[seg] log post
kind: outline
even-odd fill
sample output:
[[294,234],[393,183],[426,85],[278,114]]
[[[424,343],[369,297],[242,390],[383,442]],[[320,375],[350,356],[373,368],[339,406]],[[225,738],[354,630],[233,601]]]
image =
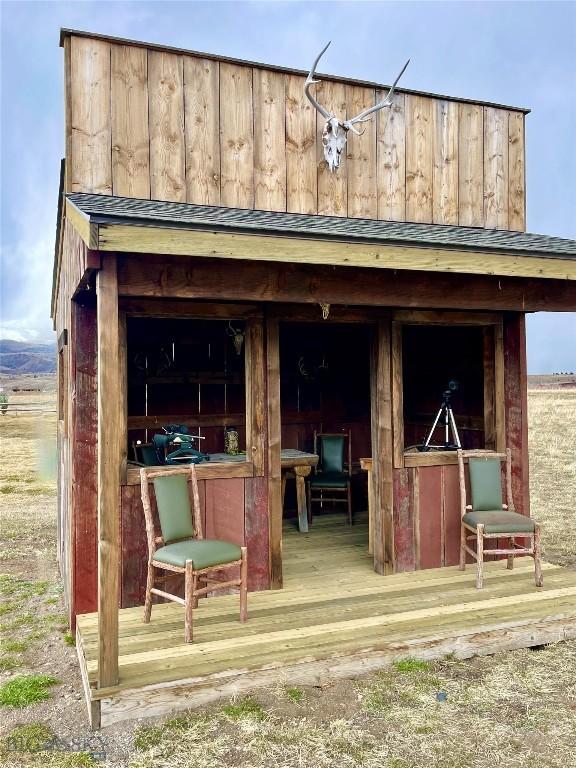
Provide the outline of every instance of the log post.
[[102,267],[97,276],[98,406],[98,612],[99,620],[98,643],[98,687],[109,687],[118,684],[118,617],[119,597],[120,475],[122,463],[123,407],[123,388],[120,381],[117,267],[115,255],[106,255],[102,261]]
[[371,362],[371,418],[374,502],[375,507],[373,549],[375,571],[381,574],[394,572],[393,488],[392,489],[393,458],[391,367],[391,324],[388,320],[377,323]]
[[282,564],[282,481],[281,458],[280,377],[279,344],[279,327],[277,318],[267,317],[267,342],[266,347],[268,426],[268,496],[270,551],[270,573],[271,589],[278,589],[283,587]]

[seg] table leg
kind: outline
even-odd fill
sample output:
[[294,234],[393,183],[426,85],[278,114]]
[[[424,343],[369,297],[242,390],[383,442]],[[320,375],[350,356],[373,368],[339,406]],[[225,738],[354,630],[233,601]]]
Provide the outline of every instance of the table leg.
[[296,466],[294,470],[296,477],[297,502],[299,531],[302,532],[308,532],[308,521],[306,497],[305,478],[311,474],[311,466]]

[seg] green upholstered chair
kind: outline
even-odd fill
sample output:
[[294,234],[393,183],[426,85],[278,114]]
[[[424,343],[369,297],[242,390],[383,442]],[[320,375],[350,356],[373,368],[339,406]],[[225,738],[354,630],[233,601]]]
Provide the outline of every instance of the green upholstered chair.
[[[512,493],[511,452],[508,448],[505,453],[458,450],[459,479],[461,502],[461,524],[460,571],[465,569],[467,553],[475,559],[477,564],[476,588],[483,588],[483,563],[485,554],[507,555],[507,567],[512,570],[515,555],[531,555],[535,564],[535,586],[543,586],[541,559],[541,534],[539,524],[530,518],[515,512]],[[501,464],[504,460],[505,466],[507,503],[503,504]],[[467,503],[467,490],[465,474],[465,459],[468,463],[470,498],[471,503]],[[494,538],[496,549],[486,549],[483,542]],[[467,541],[475,539],[477,543],[476,551],[469,547]],[[515,539],[529,539],[529,544],[519,545]],[[507,540],[508,546],[499,546],[499,539]]]
[[[216,590],[238,586],[240,591],[240,621],[247,620],[247,548],[225,541],[203,539],[198,486],[195,464],[179,468],[164,469],[143,467],[140,471],[141,483],[141,496],[145,515],[148,544],[148,568],[144,616],[144,623],[150,622],[153,594],[185,605],[185,642],[193,642],[193,608],[197,608],[198,598]],[[157,581],[165,580],[166,576],[157,576],[157,570],[185,574],[185,599],[154,587]],[[208,574],[239,567],[240,577],[233,577],[225,581],[208,584]],[[157,536],[149,491],[149,481],[153,483],[161,532],[161,536]],[[190,488],[194,504],[190,504]]]
[[[312,513],[313,503],[347,503],[348,521],[352,525],[351,482],[351,430],[345,433],[322,433],[314,430],[314,453],[319,456],[318,466],[308,481],[308,510],[309,522],[312,523]],[[344,459],[347,444],[347,463]]]

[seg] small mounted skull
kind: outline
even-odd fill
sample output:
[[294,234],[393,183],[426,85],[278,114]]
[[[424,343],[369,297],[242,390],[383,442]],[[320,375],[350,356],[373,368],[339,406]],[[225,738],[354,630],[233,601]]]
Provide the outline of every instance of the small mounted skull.
[[304,89],[306,96],[317,111],[324,117],[326,121],[322,135],[322,140],[324,151],[324,156],[330,171],[336,171],[339,167],[342,153],[346,146],[348,130],[358,135],[363,132],[355,128],[355,124],[364,122],[370,119],[372,114],[385,107],[390,107],[392,103],[392,97],[397,83],[409,64],[409,59],[392,85],[384,99],[373,106],[368,108],[349,120],[340,120],[320,104],[311,94],[310,87],[320,81],[314,79],[316,68],[320,59],[330,45],[330,41],[315,59],[305,83]]

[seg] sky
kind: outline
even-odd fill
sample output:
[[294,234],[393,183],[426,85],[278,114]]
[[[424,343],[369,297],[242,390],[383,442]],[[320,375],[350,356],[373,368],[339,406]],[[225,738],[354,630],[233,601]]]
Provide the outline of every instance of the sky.
[[[59,45],[59,27],[67,27],[307,70],[326,41],[333,41],[322,62],[322,72],[387,83],[409,56],[412,61],[401,82],[406,88],[532,108],[526,122],[527,164],[527,231],[576,239],[576,2],[305,2],[160,2],[156,1],[38,2],[0,0],[1,70],[0,204],[1,218],[0,338],[49,341],[53,336],[49,316],[60,157],[64,154],[63,52]],[[576,371],[576,312],[530,314],[527,323],[529,373]]]

